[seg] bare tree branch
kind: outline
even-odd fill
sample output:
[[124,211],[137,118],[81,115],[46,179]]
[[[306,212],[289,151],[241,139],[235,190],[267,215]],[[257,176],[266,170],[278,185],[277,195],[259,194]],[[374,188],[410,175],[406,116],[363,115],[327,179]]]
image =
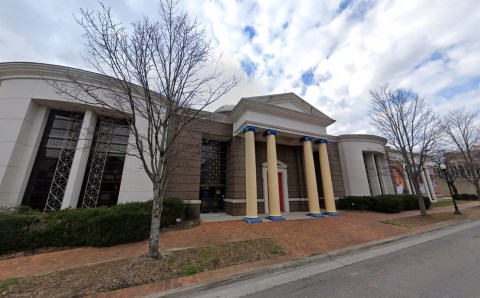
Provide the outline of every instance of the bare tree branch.
[[135,149],[131,154],[139,158],[145,171],[153,184],[153,204],[149,251],[149,257],[159,257],[158,246],[160,222],[163,198],[169,179],[169,171],[172,167],[175,156],[186,149],[185,145],[178,145],[178,137],[182,132],[193,128],[194,121],[201,116],[201,111],[213,103],[237,85],[239,81],[236,77],[226,77],[219,69],[220,61],[213,58],[213,47],[206,37],[206,32],[196,20],[191,20],[185,12],[179,10],[176,0],[160,0],[159,21],[144,18],[128,27],[114,21],[110,8],[100,2],[100,11],[81,9],[77,22],[84,30],[83,37],[86,49],[84,60],[99,73],[108,77],[100,82],[87,81],[83,78],[67,74],[69,81],[64,83],[50,82],[60,94],[83,103],[103,108],[114,117],[119,118],[127,122],[130,128],[131,140],[129,147]]
[[455,173],[475,186],[476,194],[480,196],[480,111],[467,111],[464,107],[450,112],[444,116],[443,127],[446,138],[454,144],[448,148],[451,152],[446,153],[454,166],[458,166],[460,170]]
[[402,157],[405,166],[404,170],[410,178],[415,190],[419,203],[422,216],[427,214],[420,189],[420,185],[419,181],[426,162],[430,153],[435,149],[438,144],[438,139],[440,132],[440,125],[438,116],[431,109],[427,107],[425,101],[411,90],[401,88],[393,90],[387,83],[376,90],[370,90],[371,99],[369,109],[369,114],[372,124],[376,129],[379,134],[385,137],[390,145],[397,150]]

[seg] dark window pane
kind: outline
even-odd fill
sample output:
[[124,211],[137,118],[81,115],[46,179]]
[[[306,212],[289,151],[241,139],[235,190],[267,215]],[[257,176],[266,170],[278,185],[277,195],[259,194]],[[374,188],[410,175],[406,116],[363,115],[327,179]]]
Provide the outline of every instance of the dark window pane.
[[[94,188],[88,187],[93,190],[88,192],[88,197],[92,196],[97,202],[96,206],[100,206],[105,205],[109,206],[117,203],[122,177],[123,170],[128,142],[129,128],[127,124],[121,121],[115,119],[104,117],[99,117],[95,131],[94,138],[90,152],[81,193],[78,202],[78,207],[82,207],[86,196],[87,183],[94,183],[96,175],[102,176],[100,184],[96,183]],[[102,166],[92,168],[92,164],[99,164]],[[87,205],[90,202],[85,201]]]
[[199,197],[202,201],[201,206],[201,212],[209,212],[222,210],[223,199],[225,194],[226,176],[226,167],[227,159],[226,150],[227,146],[225,142],[213,141],[204,139],[202,142],[201,154],[200,185]]
[[[75,147],[80,133],[82,114],[56,110],[51,110],[47,122],[43,135],[27,185],[23,199],[22,204],[38,209],[44,210],[55,174],[60,156],[71,157],[74,152],[68,148]],[[62,175],[57,175],[57,182],[64,182],[68,178],[69,172],[62,172]],[[71,159],[65,157],[63,164],[71,163]],[[69,136],[71,139],[65,140],[68,128],[70,131]],[[58,183],[62,185],[66,185],[66,183]],[[69,147],[64,147],[68,144]]]

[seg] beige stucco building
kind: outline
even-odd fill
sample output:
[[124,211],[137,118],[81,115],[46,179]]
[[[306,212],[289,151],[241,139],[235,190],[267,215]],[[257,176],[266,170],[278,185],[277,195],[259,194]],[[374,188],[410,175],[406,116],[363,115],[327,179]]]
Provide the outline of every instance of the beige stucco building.
[[[303,211],[317,217],[324,213],[336,215],[335,198],[347,195],[374,195],[395,193],[385,153],[386,139],[371,135],[330,135],[326,129],[335,121],[293,93],[241,98],[236,105],[222,107],[211,113],[204,113],[195,131],[189,134],[188,141],[198,145],[177,158],[187,161],[172,173],[166,194],[178,197],[193,204],[201,212],[219,211],[234,215],[245,215],[247,221],[255,221],[259,213],[268,213],[272,220],[281,219],[284,212]],[[45,79],[63,81],[67,71],[88,79],[102,80],[102,75],[60,66],[32,63],[0,63],[0,174],[0,206],[13,207],[25,204],[42,210],[117,204],[132,201],[144,201],[152,198],[151,184],[136,158],[125,154],[129,143],[128,126],[108,117],[106,113],[97,107],[68,100],[59,95]],[[108,150],[102,145],[107,139],[116,146]]]

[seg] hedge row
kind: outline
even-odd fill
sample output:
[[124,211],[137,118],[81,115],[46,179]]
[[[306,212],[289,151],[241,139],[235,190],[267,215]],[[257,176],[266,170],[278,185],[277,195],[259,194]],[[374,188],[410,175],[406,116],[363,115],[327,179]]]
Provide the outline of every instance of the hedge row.
[[[337,208],[343,210],[361,210],[388,213],[398,213],[402,211],[413,210],[419,210],[419,206],[417,197],[413,195],[381,195],[377,196],[348,196],[337,200]],[[429,209],[431,205],[429,198],[423,197],[425,203],[425,207]]]
[[453,197],[456,200],[478,200],[478,196],[475,194],[454,194]]
[[[23,207],[15,214],[0,214],[0,253],[17,250],[34,249],[41,247],[93,246],[99,247],[143,240],[149,237],[152,207],[152,201],[122,204],[108,207],[69,209],[46,214]],[[161,227],[165,227],[176,223],[176,218],[190,219],[194,217],[193,207],[189,204],[184,204],[182,200],[177,198],[165,198],[161,220]]]

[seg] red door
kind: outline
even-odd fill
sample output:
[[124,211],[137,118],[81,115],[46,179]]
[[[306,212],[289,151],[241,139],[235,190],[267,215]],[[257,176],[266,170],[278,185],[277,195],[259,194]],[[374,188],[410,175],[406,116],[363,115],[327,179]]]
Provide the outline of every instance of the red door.
[[278,173],[278,178],[279,192],[280,208],[281,212],[283,212],[285,211],[284,208],[283,189],[283,175],[282,173]]
[[[278,173],[278,180],[279,192],[280,210],[281,212],[285,212],[284,208],[283,191],[283,175],[282,173]],[[269,209],[271,209],[270,201],[270,197],[268,194],[268,200]],[[267,185],[268,183],[268,176],[267,178]]]

